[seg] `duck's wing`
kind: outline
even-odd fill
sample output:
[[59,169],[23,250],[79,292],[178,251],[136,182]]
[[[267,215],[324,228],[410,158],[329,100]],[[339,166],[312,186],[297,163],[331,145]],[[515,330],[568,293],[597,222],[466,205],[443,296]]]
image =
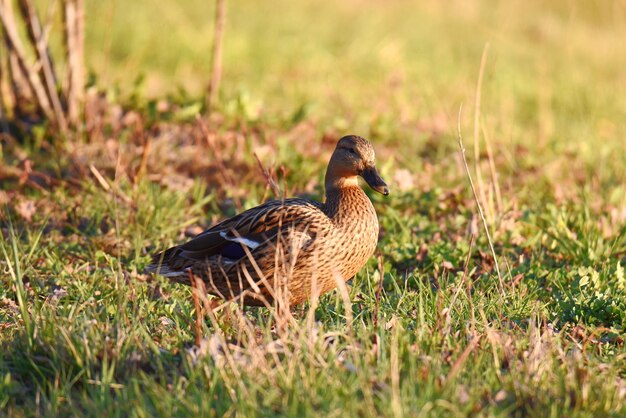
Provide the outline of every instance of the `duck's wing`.
[[178,275],[196,262],[206,260],[212,257],[221,256],[226,261],[234,262],[273,242],[281,231],[292,230],[301,231],[312,237],[316,236],[319,229],[331,221],[322,210],[320,204],[303,199],[287,199],[283,201],[271,201],[246,211],[234,217],[225,220],[198,235],[186,243],[169,249],[154,256],[152,264],[148,266],[147,270],[169,276],[173,274]]

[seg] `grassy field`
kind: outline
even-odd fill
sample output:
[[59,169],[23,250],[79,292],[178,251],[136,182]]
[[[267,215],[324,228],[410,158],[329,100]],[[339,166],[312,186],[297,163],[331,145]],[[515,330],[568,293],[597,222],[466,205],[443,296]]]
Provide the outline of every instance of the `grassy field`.
[[[343,2],[229,1],[224,48],[224,79],[218,108],[206,123],[197,120],[210,70],[213,3],[196,0],[165,5],[147,0],[128,2],[87,0],[87,64],[92,74],[89,107],[90,123],[81,139],[66,141],[39,128],[26,137],[0,139],[0,416],[8,416],[416,416],[623,416],[626,412],[626,94],[626,3],[622,1],[347,1]],[[324,170],[337,138],[350,132],[370,138],[377,150],[378,166],[393,191],[387,199],[370,193],[381,222],[379,252],[349,285],[349,302],[337,291],[322,296],[316,309],[297,308],[296,324],[278,336],[272,330],[276,319],[270,310],[230,308],[205,322],[203,348],[193,347],[195,314],[190,289],[142,273],[151,253],[182,241],[220,219],[273,197],[254,157],[275,173],[284,193],[322,199]],[[466,155],[498,261],[491,252],[459,150],[457,124],[459,119]]]

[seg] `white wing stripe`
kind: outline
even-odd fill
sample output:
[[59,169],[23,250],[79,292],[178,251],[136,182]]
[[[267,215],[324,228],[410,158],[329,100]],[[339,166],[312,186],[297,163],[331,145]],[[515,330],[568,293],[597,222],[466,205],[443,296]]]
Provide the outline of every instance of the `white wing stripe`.
[[221,231],[220,234],[221,237],[229,241],[239,243],[244,245],[253,250],[257,248],[260,244],[261,243],[242,237],[235,237],[227,236],[227,232],[225,231]]

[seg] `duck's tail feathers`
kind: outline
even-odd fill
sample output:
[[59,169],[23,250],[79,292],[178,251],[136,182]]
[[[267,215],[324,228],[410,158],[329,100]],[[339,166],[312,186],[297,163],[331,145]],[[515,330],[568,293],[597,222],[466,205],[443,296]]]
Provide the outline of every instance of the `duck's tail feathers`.
[[154,255],[150,264],[145,267],[145,272],[158,274],[168,278],[186,278],[188,275],[187,269],[191,267],[191,265],[187,266],[180,263],[175,263],[179,265],[173,265],[174,255],[179,252],[179,247],[174,247]]

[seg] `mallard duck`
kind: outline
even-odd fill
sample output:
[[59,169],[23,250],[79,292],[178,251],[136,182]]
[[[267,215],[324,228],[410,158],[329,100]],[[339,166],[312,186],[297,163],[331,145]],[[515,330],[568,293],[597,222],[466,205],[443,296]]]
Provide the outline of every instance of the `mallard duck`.
[[374,150],[370,142],[359,136],[349,135],[340,139],[330,159],[325,178],[326,200],[322,203],[299,198],[270,201],[225,220],[203,232],[184,244],[173,247],[155,255],[147,270],[188,285],[197,277],[202,280],[208,293],[223,299],[239,301],[246,305],[269,305],[279,298],[293,306],[301,303],[315,294],[320,295],[337,287],[339,281],[348,281],[360,270],[375,251],[379,230],[377,215],[371,202],[357,182],[360,175],[374,191],[388,195],[389,189],[376,170]]

